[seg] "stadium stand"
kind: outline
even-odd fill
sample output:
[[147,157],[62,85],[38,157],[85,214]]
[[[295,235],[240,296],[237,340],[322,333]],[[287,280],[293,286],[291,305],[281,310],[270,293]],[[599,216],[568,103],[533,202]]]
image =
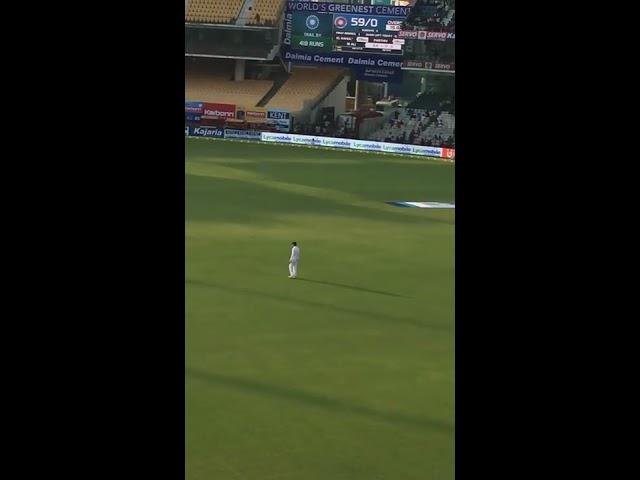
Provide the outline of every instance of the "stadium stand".
[[413,12],[407,19],[406,25],[417,27],[435,28],[435,29],[455,32],[455,0],[417,0],[414,6]]
[[278,51],[278,36],[277,31],[271,29],[249,30],[241,28],[215,27],[205,27],[195,24],[190,24],[185,27],[185,55],[222,56],[241,58],[273,58]]
[[407,108],[396,110],[382,128],[370,135],[370,140],[441,147],[455,147],[455,117],[452,113],[444,111],[439,113],[435,110],[428,111],[420,109]]
[[243,4],[245,0],[190,0],[187,8],[187,12],[184,19],[188,22],[227,24],[235,23],[238,17]]
[[[276,27],[286,5],[286,0],[185,0],[185,94],[186,100],[286,110],[291,114],[290,131],[307,134],[353,138],[438,147],[455,147],[455,42],[411,40],[404,54],[404,60],[415,60],[415,64],[408,64],[401,84],[390,83],[362,82],[357,86],[355,76],[351,70],[332,66],[313,67],[293,65],[290,71],[278,55],[280,33]],[[422,30],[455,32],[455,0],[417,0],[418,7],[407,27]],[[267,131],[275,127],[247,122],[240,118],[233,118],[233,129],[251,128]],[[185,121],[191,125],[212,125],[211,121],[190,116]],[[337,3],[358,3],[354,0],[332,0]],[[395,98],[394,103],[379,101],[384,98]],[[198,25],[198,23],[217,23],[221,26]],[[233,27],[222,25],[232,23]]]
[[324,68],[308,69],[310,68],[293,67],[289,77],[278,91],[267,104],[267,107],[284,109],[294,112],[298,112],[302,110],[306,101],[314,102],[319,100],[331,90],[339,80],[345,75],[345,69]]
[[195,64],[185,63],[185,101],[200,101],[216,103],[223,103],[241,105],[248,107],[256,106],[269,91],[273,85],[273,81],[267,80],[255,80],[247,79],[240,81],[233,81],[233,65],[228,62],[219,61],[209,64]]
[[283,9],[285,4],[285,0],[254,0],[251,12],[251,15],[248,21],[248,25],[256,25],[275,26],[279,16]]

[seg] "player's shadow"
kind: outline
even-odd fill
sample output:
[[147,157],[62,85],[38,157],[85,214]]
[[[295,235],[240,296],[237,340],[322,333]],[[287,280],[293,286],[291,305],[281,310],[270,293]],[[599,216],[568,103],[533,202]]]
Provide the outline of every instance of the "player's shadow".
[[191,285],[253,297],[261,297],[271,300],[275,300],[290,304],[295,304],[314,308],[341,314],[349,314],[370,320],[375,320],[393,323],[410,325],[414,327],[429,329],[434,331],[451,332],[452,328],[446,325],[431,324],[410,318],[395,316],[377,312],[365,311],[357,309],[318,302],[264,291],[252,290],[241,287],[235,287],[227,285],[221,285],[194,279],[186,279],[186,285]]
[[214,385],[218,385],[251,394],[255,394],[328,410],[334,413],[355,415],[412,427],[431,430],[453,434],[454,425],[441,421],[404,414],[399,412],[385,411],[365,406],[355,404],[319,393],[310,392],[279,385],[274,385],[257,381],[223,374],[211,373],[189,367],[185,367],[185,376]]
[[338,287],[352,290],[383,295],[395,297],[406,298],[412,298],[410,297],[390,292],[389,292],[350,285],[324,281],[307,278],[298,277],[297,280],[307,282],[330,286]]

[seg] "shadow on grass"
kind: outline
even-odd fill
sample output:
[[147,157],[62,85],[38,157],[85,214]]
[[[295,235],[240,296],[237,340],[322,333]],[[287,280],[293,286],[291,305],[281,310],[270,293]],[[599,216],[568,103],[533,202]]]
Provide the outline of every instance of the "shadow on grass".
[[410,325],[415,327],[445,332],[451,332],[452,328],[448,326],[428,324],[414,319],[395,316],[379,313],[365,311],[307,300],[267,292],[216,284],[199,280],[187,279],[185,284],[234,293],[280,301],[287,303],[311,307],[339,314],[350,314],[370,319],[382,321],[390,323]]
[[411,298],[406,296],[394,293],[371,289],[350,285],[343,284],[312,279],[308,278],[298,277],[297,280],[307,282],[324,285],[332,286],[364,292],[377,294],[396,297],[405,298]]
[[[420,210],[420,214],[406,215],[399,214],[403,209],[389,206],[382,201],[368,205],[366,201],[353,198],[351,193],[328,189],[327,197],[322,197],[323,188],[306,186],[301,184],[281,182],[272,182],[265,180],[256,181],[239,178],[226,178],[202,175],[187,171],[186,178],[187,185],[185,217],[188,221],[227,222],[256,225],[273,223],[275,217],[279,215],[298,215],[302,216],[319,215],[387,222],[395,224],[414,225],[433,224],[456,225],[452,218],[441,218],[440,213],[427,209]],[[330,198],[333,193],[336,198]]]
[[308,392],[283,386],[274,385],[227,375],[206,372],[195,368],[185,367],[185,376],[214,385],[223,386],[251,394],[255,394],[328,410],[332,412],[365,417],[401,425],[453,434],[454,426],[445,422],[389,411],[384,411],[364,406],[356,405],[349,402],[318,393]]

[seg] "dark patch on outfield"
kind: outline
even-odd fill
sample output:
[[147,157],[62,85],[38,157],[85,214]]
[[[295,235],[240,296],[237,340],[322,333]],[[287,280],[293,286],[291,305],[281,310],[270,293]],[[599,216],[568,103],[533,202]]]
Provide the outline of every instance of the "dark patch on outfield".
[[297,280],[302,281],[324,285],[337,287],[349,289],[362,292],[378,294],[383,295],[404,298],[411,298],[406,296],[395,293],[377,290],[356,286],[337,283],[318,280],[307,278],[298,277]]
[[[410,325],[415,327],[428,329],[445,332],[452,332],[452,327],[443,325],[430,324],[414,319],[389,315],[380,313],[360,310],[312,301],[268,292],[248,289],[240,287],[233,287],[226,285],[220,285],[200,280],[190,279],[186,279],[186,284],[224,291],[237,294],[241,294],[253,296],[316,308],[340,314],[346,313],[370,319],[387,322]],[[292,280],[285,279],[287,282]]]
[[269,384],[253,380],[215,373],[211,373],[186,366],[185,371],[186,376],[215,385],[230,388],[248,393],[271,397],[325,409],[333,412],[366,417],[387,422],[425,429],[453,433],[454,425],[434,420],[391,411],[384,411],[359,405],[318,393],[308,392],[283,386]]

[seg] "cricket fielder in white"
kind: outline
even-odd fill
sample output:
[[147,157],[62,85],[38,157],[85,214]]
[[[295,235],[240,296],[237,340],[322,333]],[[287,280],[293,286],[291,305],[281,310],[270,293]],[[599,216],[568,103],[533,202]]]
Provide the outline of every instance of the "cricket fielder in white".
[[289,262],[289,278],[295,279],[297,276],[297,271],[298,263],[300,256],[300,249],[297,245],[297,242],[292,242],[291,256]]

